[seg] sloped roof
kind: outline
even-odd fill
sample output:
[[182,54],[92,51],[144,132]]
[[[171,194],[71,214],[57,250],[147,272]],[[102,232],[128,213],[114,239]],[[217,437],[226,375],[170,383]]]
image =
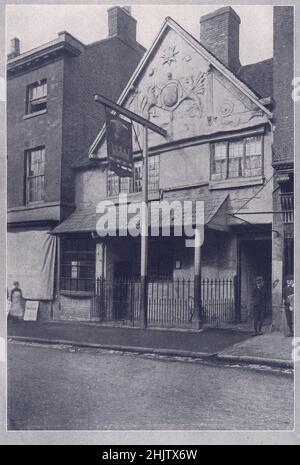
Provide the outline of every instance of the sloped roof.
[[271,97],[273,93],[273,57],[259,62],[243,66],[239,70],[237,74],[238,78],[246,84],[257,93],[258,96],[263,98],[266,97]]
[[[211,193],[205,185],[194,189],[192,191],[186,190],[178,191],[177,193],[171,192],[165,194],[164,200],[171,202],[175,200],[178,200],[182,202],[186,200],[200,200],[204,201],[204,224],[213,226],[212,220],[223,206],[225,207],[225,203],[228,197],[227,193],[221,193],[217,192]],[[95,232],[97,222],[101,216],[101,214],[96,212],[96,207],[89,207],[83,208],[77,209],[64,221],[51,231],[51,234],[80,233],[87,232]],[[188,218],[185,214],[184,221],[188,224],[194,225],[196,221],[195,214],[195,209],[192,210],[192,218]],[[156,218],[151,221],[151,201],[149,204],[149,225],[158,226]],[[119,209],[117,205],[117,223],[119,226]],[[127,230],[127,224],[120,225],[120,229]],[[174,218],[171,217],[170,225],[174,225]],[[228,224],[223,224],[225,230]],[[159,226],[162,227],[161,220]],[[135,216],[133,213],[130,217]]]

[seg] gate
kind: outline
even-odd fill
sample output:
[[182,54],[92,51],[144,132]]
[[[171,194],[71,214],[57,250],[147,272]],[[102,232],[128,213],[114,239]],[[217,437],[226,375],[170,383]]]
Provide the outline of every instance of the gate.
[[[194,280],[157,280],[148,283],[148,325],[154,327],[175,327],[191,328],[194,317]],[[135,326],[140,326],[141,292],[141,282],[137,279],[121,279],[109,280],[99,277],[96,281],[96,290],[92,307],[91,316],[93,320],[108,322],[118,321]],[[236,285],[234,279],[217,279],[213,280],[205,279],[201,281],[201,304],[203,322],[208,324],[217,325],[221,323],[234,323],[237,317],[236,298]]]

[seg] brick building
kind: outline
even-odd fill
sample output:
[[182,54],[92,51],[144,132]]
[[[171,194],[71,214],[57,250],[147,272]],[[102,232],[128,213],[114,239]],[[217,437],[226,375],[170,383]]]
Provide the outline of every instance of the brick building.
[[75,209],[75,189],[73,165],[80,156],[85,153],[104,121],[104,111],[93,102],[93,93],[99,92],[116,100],[146,50],[136,41],[136,20],[132,17],[128,8],[113,7],[108,10],[108,38],[86,45],[67,32],[60,32],[56,39],[23,53],[20,52],[20,42],[18,38],[12,39],[7,62],[7,156],[8,250],[8,289],[12,287],[13,281],[19,280],[25,299],[40,299],[40,314],[46,317],[52,310],[55,288],[55,265],[57,257],[56,239],[48,233]]
[[[268,309],[271,317],[272,269],[272,192],[273,188],[272,147],[272,101],[273,63],[272,59],[244,66],[239,62],[239,35],[240,19],[232,7],[224,7],[202,17],[199,38],[193,37],[171,18],[167,18],[152,45],[137,68],[119,99],[119,103],[167,130],[167,138],[149,132],[149,199],[151,204],[162,200],[204,200],[205,232],[201,253],[201,277],[211,283],[209,293],[220,296],[225,284],[234,282],[234,307],[223,305],[230,318],[220,311],[220,298],[215,297],[213,303],[202,294],[203,310],[212,321],[251,321],[251,297],[255,276],[263,274],[270,296]],[[100,277],[109,282],[138,275],[140,263],[140,243],[138,237],[100,237],[95,234],[98,218],[96,207],[100,200],[111,200],[119,208],[118,194],[127,192],[130,203],[141,201],[142,163],[141,150],[142,134],[137,126],[134,141],[134,179],[120,178],[108,170],[105,129],[99,127],[99,132],[85,160],[77,165],[75,181],[75,211],[52,232],[60,238],[61,250],[60,271],[60,308],[53,316],[58,319],[100,319],[104,316],[96,312],[94,294],[95,278]],[[193,307],[192,295],[184,296],[185,288],[169,288],[167,283],[181,281],[192,283],[195,270],[195,258],[193,250],[185,247],[184,238],[176,237],[150,237],[149,244],[149,312],[160,312],[159,321],[170,318],[166,313],[189,312]],[[115,294],[112,287],[112,298],[105,309],[107,319],[132,321],[132,315],[137,318],[135,303],[127,289],[122,308],[120,308],[120,294]],[[175,225],[170,221],[171,231]],[[185,322],[191,323],[186,315]]]
[[294,6],[274,6],[274,55],[273,78],[274,117],[273,122],[274,126],[273,147],[274,186],[273,203],[274,216],[273,223],[273,280],[274,284],[273,301],[273,309],[276,327],[280,326],[280,313],[282,290],[287,275],[294,274],[294,144],[294,102],[292,97],[294,72]]

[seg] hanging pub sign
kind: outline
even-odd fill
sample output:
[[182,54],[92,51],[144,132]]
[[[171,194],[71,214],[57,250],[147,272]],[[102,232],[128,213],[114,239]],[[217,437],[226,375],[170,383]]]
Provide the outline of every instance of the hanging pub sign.
[[132,130],[132,126],[131,122],[126,121],[106,110],[106,127],[107,151],[109,166],[110,170],[115,172],[118,176],[125,177],[129,177],[133,176]]

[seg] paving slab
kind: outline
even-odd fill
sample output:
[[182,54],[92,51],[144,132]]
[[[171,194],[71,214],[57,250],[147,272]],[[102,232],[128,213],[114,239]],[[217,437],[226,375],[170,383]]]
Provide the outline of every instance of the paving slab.
[[270,360],[274,362],[274,365],[284,362],[288,365],[293,365],[293,337],[287,337],[282,333],[278,331],[274,331],[262,335],[248,338],[231,346],[226,348],[218,354],[219,358],[246,361],[256,360],[259,364],[259,360]]

